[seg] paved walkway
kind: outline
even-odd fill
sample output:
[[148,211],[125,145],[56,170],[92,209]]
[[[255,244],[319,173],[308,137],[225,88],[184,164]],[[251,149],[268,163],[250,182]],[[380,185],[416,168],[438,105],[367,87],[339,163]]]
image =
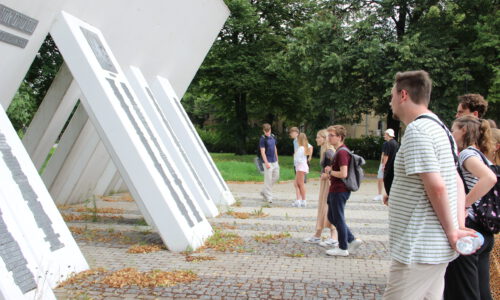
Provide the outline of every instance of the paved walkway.
[[[311,181],[307,184],[309,201],[307,208],[290,208],[294,193],[292,183],[283,183],[275,186],[275,202],[270,206],[261,209],[269,216],[259,218],[239,219],[226,214],[209,220],[211,224],[224,231],[236,233],[245,240],[240,252],[219,252],[209,249],[198,255],[213,256],[215,260],[188,262],[183,254],[170,252],[166,250],[144,254],[130,254],[125,251],[131,246],[117,238],[98,238],[98,232],[104,232],[104,237],[119,233],[129,241],[143,243],[160,241],[158,235],[148,226],[141,225],[142,217],[134,202],[110,202],[98,201],[97,207],[123,208],[122,218],[98,222],[86,222],[78,221],[68,222],[69,226],[82,228],[95,235],[94,239],[88,236],[76,235],[77,241],[92,269],[101,267],[111,270],[133,267],[143,271],[160,269],[164,271],[179,270],[191,270],[199,276],[200,280],[171,287],[141,288],[134,286],[115,289],[94,283],[83,285],[68,285],[55,291],[59,299],[271,299],[380,299],[384,289],[389,265],[388,242],[387,208],[378,202],[372,200],[376,190],[376,179],[366,179],[358,192],[352,194],[346,208],[347,222],[354,234],[365,241],[358,251],[348,257],[328,257],[322,247],[302,242],[303,238],[310,236],[314,232],[319,181]],[[256,212],[266,205],[259,196],[261,185],[257,184],[229,184],[230,188],[240,205],[229,208],[221,207],[220,211]],[[289,237],[278,240],[273,243],[261,243],[254,240],[255,235],[288,233]]]

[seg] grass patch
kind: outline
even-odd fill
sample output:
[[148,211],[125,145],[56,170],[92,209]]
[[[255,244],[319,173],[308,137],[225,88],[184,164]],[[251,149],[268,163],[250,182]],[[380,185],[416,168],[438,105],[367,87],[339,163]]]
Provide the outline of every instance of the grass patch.
[[[257,170],[253,160],[254,160],[255,155],[237,155],[230,153],[210,153],[223,178],[227,181],[248,181],[263,182],[263,176]],[[279,156],[280,172],[280,181],[293,180],[295,177],[292,156]],[[379,160],[367,160],[365,165],[363,168],[366,174],[376,174],[378,170]],[[320,169],[318,158],[313,158],[308,176],[308,178],[319,178]]]
[[205,248],[210,248],[222,252],[228,251],[237,252],[243,252],[242,247],[244,243],[243,239],[238,235],[234,233],[228,233],[217,230],[215,230],[214,234],[209,238],[207,240],[202,248],[207,249]]
[[299,252],[295,253],[292,253],[284,254],[289,257],[296,258],[304,257],[305,255],[304,253]]
[[277,243],[282,239],[291,237],[291,234],[287,232],[286,233],[272,234],[261,234],[253,236],[254,240],[258,242],[265,243]]
[[228,210],[226,213],[226,214],[234,217],[240,219],[259,218],[267,217],[269,215],[263,211],[263,207],[259,208],[261,209],[254,209],[251,213],[243,212],[237,212],[233,210]]

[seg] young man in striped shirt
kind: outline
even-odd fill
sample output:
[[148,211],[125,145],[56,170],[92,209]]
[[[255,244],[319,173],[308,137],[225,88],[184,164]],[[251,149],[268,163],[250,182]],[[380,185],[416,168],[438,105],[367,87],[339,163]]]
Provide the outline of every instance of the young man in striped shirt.
[[457,257],[455,250],[456,241],[461,237],[470,235],[474,236],[473,232],[464,229],[463,221],[464,201],[463,185],[457,174],[450,141],[444,128],[428,116],[439,121],[438,117],[427,108],[430,100],[432,82],[426,71],[411,71],[396,74],[395,81],[392,91],[391,107],[395,118],[407,125],[394,165],[394,178],[389,200],[389,238],[392,261],[384,299],[441,299],[444,287],[444,274],[448,263]]

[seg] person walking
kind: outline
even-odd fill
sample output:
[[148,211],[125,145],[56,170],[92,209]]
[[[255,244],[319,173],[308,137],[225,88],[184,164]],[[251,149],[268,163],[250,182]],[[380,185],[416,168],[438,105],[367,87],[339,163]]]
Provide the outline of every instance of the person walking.
[[[395,134],[393,129],[389,128],[384,133],[384,142],[382,146],[381,156],[379,168],[377,176],[378,182],[377,181],[378,194],[372,199],[375,201],[381,201],[384,199],[382,191],[385,187],[386,194],[389,194],[390,185],[392,184],[393,173],[392,164],[393,166],[394,155],[400,145],[394,140]],[[386,168],[391,171],[386,173]],[[389,157],[393,158],[389,161]],[[391,184],[385,184],[390,183]]]
[[263,160],[264,170],[264,185],[261,194],[266,202],[272,203],[273,197],[272,190],[273,184],[277,182],[279,178],[279,174],[280,170],[278,162],[278,153],[276,145],[277,141],[271,133],[271,124],[266,123],[262,126],[264,135],[262,135],[259,141],[260,152]]
[[444,276],[447,264],[458,256],[455,251],[457,239],[466,236],[474,236],[473,230],[459,229],[460,212],[463,214],[464,200],[463,186],[455,168],[454,157],[447,130],[434,113],[428,109],[431,94],[432,82],[426,71],[409,71],[396,74],[390,103],[395,119],[400,120],[407,126],[394,163],[394,178],[389,197],[389,240],[391,263],[386,288],[383,299],[397,300],[404,299],[424,299],[441,300],[444,287]]
[[305,185],[304,180],[305,175],[309,172],[308,157],[310,154],[309,144],[305,133],[300,133],[297,138],[298,144],[298,148],[294,155],[294,165],[296,172],[295,184],[299,190],[298,197],[293,206],[300,207],[306,207],[306,189]]
[[389,196],[394,176],[394,162],[396,154],[399,148],[399,143],[395,139],[394,129],[388,128],[383,136],[386,141],[386,146],[383,150],[383,168],[384,174],[383,176],[384,186],[386,193],[383,200],[384,204],[388,205],[387,204],[388,194]]
[[[325,173],[325,167],[330,166],[336,150],[330,144],[327,137],[328,133],[326,129],[323,129],[317,132],[316,141],[317,144],[320,148],[320,165],[321,169],[317,216],[316,225],[316,231],[314,235],[305,239],[304,242],[309,243],[318,244],[324,247],[334,247],[338,245],[337,237],[337,233],[334,226],[328,221],[327,215],[328,209],[327,200],[330,184],[329,176]],[[330,230],[330,237],[323,241],[321,239],[321,234],[326,227]]]
[[479,149],[485,149],[492,152],[495,146],[491,134],[490,126],[488,121],[479,119],[473,116],[465,116],[455,120],[452,127],[452,132],[459,149],[459,164],[466,186],[467,194],[465,204],[467,208],[467,214],[465,222],[466,227],[471,228],[482,234],[484,238],[484,243],[476,252],[470,255],[461,255],[449,264],[446,271],[444,296],[444,300],[461,300],[476,299],[487,300],[492,299],[489,282],[489,257],[494,245],[494,238],[493,234],[485,230],[475,220],[473,205],[478,203],[483,196],[494,186],[497,180],[496,176],[488,166],[493,164],[488,160],[484,162]]
[[326,166],[325,171],[330,177],[330,187],[328,197],[328,219],[337,229],[339,246],[328,250],[327,249],[326,254],[332,256],[347,256],[351,253],[355,252],[362,243],[362,240],[355,238],[346,223],[345,218],[344,211],[346,203],[350,196],[350,192],[342,180],[348,176],[348,168],[350,163],[351,157],[347,150],[349,149],[343,144],[346,136],[346,129],[340,125],[335,125],[327,128],[329,142],[336,150],[331,166]]

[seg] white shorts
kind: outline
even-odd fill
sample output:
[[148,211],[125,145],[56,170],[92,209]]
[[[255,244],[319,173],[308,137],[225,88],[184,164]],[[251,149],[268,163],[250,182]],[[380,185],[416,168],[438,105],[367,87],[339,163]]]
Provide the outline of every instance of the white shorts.
[[309,171],[309,167],[307,163],[305,161],[304,163],[300,163],[295,166],[296,171],[301,171],[306,173],[306,175]]
[[377,175],[378,180],[379,179],[383,179],[383,173],[384,173],[382,168],[382,164],[380,164],[379,167]]

